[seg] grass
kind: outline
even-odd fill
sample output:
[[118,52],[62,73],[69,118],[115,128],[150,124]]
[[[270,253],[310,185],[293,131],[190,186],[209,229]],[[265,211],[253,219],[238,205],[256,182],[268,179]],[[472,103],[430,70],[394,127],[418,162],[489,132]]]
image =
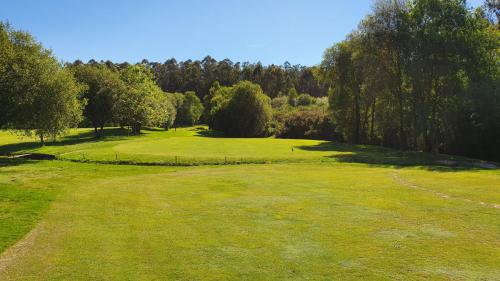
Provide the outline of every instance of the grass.
[[[434,164],[433,157],[369,147],[351,147],[334,143],[306,140],[248,139],[224,139],[202,135],[206,131],[189,128],[174,132],[148,131],[140,137],[128,137],[118,133],[98,142],[84,138],[85,131],[80,130],[62,141],[64,145],[40,147],[0,134],[0,149],[13,152],[32,151],[68,154],[83,150],[97,160],[111,150],[130,155],[138,151],[142,161],[159,161],[174,154],[195,159],[208,159],[221,153],[278,162],[274,164],[183,167],[156,167],[132,165],[110,165],[61,161],[13,161],[4,159],[0,164],[0,250],[12,245],[33,227],[32,234],[21,243],[8,249],[0,259],[0,280],[305,280],[500,280],[500,209],[492,206],[500,202],[500,169],[486,170],[471,166],[449,167],[421,165],[424,160]],[[292,153],[289,146],[297,147]]]
[[0,176],[0,252],[2,252],[9,246],[15,242],[32,228],[40,218],[40,215],[48,209],[49,203],[53,201],[59,189],[54,187],[52,183],[47,178],[40,176],[37,171],[33,176],[37,179],[34,181],[29,175],[22,173],[11,173],[2,169],[2,176]]
[[319,162],[346,162],[367,163],[379,165],[426,166],[442,166],[436,161],[441,159],[458,161],[464,166],[472,165],[470,160],[464,158],[420,153],[411,153],[370,146],[354,146],[330,141],[295,139],[257,138],[224,138],[202,126],[165,131],[160,129],[143,130],[141,136],[128,136],[128,131],[118,128],[107,128],[105,133],[106,137],[98,140],[94,139],[92,129],[79,129],[71,131],[70,135],[54,143],[49,143],[45,146],[41,147],[39,143],[31,139],[25,139],[20,141],[19,137],[5,132],[0,132],[0,154],[21,153],[31,152],[52,154],[63,160],[86,162],[148,164],[180,164],[189,165],[239,163],[264,163]]

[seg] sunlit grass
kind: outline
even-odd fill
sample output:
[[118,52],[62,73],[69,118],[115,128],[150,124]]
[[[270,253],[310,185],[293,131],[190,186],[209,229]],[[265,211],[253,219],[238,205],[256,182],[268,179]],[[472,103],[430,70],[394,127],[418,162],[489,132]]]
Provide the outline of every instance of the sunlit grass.
[[[214,159],[222,154],[229,158],[263,159],[263,164],[187,167],[151,167],[139,165],[114,165],[0,158],[0,251],[7,249],[31,230],[30,238],[4,252],[0,259],[0,280],[294,280],[419,280],[494,280],[500,278],[500,208],[493,207],[500,202],[500,169],[489,170],[470,165],[451,167],[435,165],[435,157],[417,153],[407,153],[374,147],[353,146],[315,140],[245,139],[218,138],[203,128],[185,128],[174,130],[145,130],[142,136],[129,136],[119,129],[109,129],[105,140],[94,140],[90,130],[79,129],[57,143],[41,147],[36,143],[20,139],[5,132],[0,133],[0,151],[13,153],[34,152],[52,153],[62,157],[84,155],[90,161],[97,161],[116,153],[119,159],[127,157],[143,163],[176,157],[198,161]],[[438,156],[449,160],[468,161],[467,159]]]

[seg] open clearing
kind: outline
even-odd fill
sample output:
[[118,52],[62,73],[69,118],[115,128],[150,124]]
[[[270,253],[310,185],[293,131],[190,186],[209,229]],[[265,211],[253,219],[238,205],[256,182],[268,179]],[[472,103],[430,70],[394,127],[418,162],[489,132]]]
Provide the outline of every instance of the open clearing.
[[[118,133],[119,129],[108,130],[117,133],[102,141],[93,142],[84,130],[79,130],[61,142],[40,148],[35,143],[23,142],[4,132],[0,134],[0,152],[40,152],[57,154],[60,158],[78,160],[83,154],[90,163],[75,163],[67,161],[40,161],[0,159],[0,253],[0,280],[294,280],[399,279],[426,280],[500,280],[500,209],[493,207],[500,202],[500,170],[467,165],[452,167],[436,165],[434,157],[416,153],[411,154],[371,147],[353,147],[323,141],[263,139],[223,139],[208,135],[206,130],[188,128],[170,132],[148,131],[140,137],[128,137]],[[264,161],[271,164],[209,165],[193,167],[158,167],[98,164],[91,161],[112,160],[117,154],[119,159],[162,163],[176,157],[190,161],[224,161],[223,158]]]

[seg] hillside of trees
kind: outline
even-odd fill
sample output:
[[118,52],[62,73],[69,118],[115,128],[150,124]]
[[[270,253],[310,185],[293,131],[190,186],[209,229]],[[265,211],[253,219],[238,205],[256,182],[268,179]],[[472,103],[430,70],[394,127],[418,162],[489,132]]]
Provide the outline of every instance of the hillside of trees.
[[63,64],[28,33],[14,29],[6,23],[0,23],[0,128],[38,136],[42,143],[65,133],[68,128],[79,126],[93,127],[97,138],[102,137],[104,127],[110,125],[127,127],[137,135],[146,126],[167,128],[203,123],[230,136],[243,137],[275,136],[285,138],[308,138],[343,141],[355,144],[373,144],[402,149],[453,154],[500,161],[500,59],[499,4],[495,1],[486,1],[482,7],[472,10],[464,0],[379,0],[374,3],[372,11],[345,40],[327,49],[320,64],[311,67],[289,64],[264,66],[260,63],[234,62],[228,59],[218,61],[209,56],[200,61],[169,59],[163,63],[144,61],[134,64],[91,60],[85,63],[79,60]]

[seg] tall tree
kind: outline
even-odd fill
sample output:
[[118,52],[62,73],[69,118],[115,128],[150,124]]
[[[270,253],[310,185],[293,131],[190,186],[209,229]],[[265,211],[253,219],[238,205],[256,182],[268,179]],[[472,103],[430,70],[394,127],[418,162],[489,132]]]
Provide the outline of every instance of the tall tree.
[[167,97],[155,83],[153,79],[153,75],[148,68],[142,65],[134,65],[126,68],[121,72],[121,76],[128,88],[118,97],[117,106],[117,117],[121,123],[130,126],[134,134],[139,134],[143,126],[164,126],[166,121],[170,119],[169,116],[175,113],[174,109]]
[[90,121],[95,131],[95,138],[103,136],[103,129],[107,122],[111,121],[115,114],[115,107],[118,97],[124,92],[126,87],[124,83],[120,78],[119,73],[111,70],[106,66],[100,65],[96,66],[79,64],[71,67],[71,69],[76,79],[81,83],[86,85],[87,87],[82,96],[87,101],[83,112],[85,117]]
[[81,105],[78,98],[83,89],[68,71],[62,67],[49,50],[43,48],[41,44],[35,41],[29,33],[12,30],[7,24],[0,23],[0,126],[18,130],[28,135],[36,134],[43,144],[48,137],[54,138],[64,133],[69,127],[76,126],[81,116]]

